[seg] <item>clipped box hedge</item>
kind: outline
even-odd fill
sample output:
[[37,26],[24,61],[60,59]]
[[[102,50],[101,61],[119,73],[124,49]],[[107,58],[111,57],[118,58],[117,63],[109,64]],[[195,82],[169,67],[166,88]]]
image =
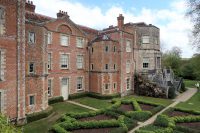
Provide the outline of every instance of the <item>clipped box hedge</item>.
[[48,101],[49,105],[60,102],[63,102],[64,100],[65,99],[61,96],[57,97],[54,97],[49,99]]
[[97,93],[89,92],[84,92],[82,93],[78,93],[69,95],[69,99],[76,99],[88,96],[89,97],[97,98],[98,99],[102,99],[106,100],[107,99],[111,99],[115,98],[120,97],[120,94],[119,93],[115,94],[107,95],[102,95]]
[[27,119],[27,123],[29,123],[40,119],[48,117],[51,113],[52,115],[53,109],[52,105],[51,107],[50,105],[47,109],[40,112],[32,113],[33,114],[28,114],[26,118]]

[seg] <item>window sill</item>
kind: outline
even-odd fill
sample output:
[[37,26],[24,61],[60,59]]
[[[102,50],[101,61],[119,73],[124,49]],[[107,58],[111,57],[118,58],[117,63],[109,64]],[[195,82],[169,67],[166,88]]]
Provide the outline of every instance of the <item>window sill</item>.
[[69,70],[69,68],[59,68],[62,70]]
[[77,89],[77,92],[84,92],[84,89]]
[[60,45],[63,47],[68,47],[70,45]]

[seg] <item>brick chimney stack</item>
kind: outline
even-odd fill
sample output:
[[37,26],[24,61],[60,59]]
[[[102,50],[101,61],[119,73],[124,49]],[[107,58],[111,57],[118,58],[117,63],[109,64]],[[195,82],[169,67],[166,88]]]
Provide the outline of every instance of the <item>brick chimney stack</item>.
[[35,7],[36,7],[33,3],[32,1],[28,0],[26,0],[26,4],[25,7],[26,11],[35,12]]
[[69,18],[69,17],[68,13],[60,10],[57,14],[57,18],[60,18],[65,17]]
[[118,18],[117,16],[118,24],[118,26],[120,30],[123,28],[124,24],[124,16],[121,14],[120,13]]

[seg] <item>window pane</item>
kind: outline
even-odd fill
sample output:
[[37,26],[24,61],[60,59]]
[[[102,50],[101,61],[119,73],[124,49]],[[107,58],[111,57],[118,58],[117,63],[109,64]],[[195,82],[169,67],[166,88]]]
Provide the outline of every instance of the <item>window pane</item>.
[[78,77],[77,80],[77,88],[78,90],[82,90],[83,88],[83,78],[82,77]]
[[34,63],[30,63],[29,66],[29,73],[34,73]]
[[150,43],[150,37],[148,36],[143,36],[142,39],[142,43]]
[[79,37],[78,39],[77,37],[77,47],[83,48],[84,43],[84,39]]
[[82,69],[83,67],[83,55],[78,55],[77,58],[77,67],[78,69]]
[[29,36],[28,41],[30,43],[35,43],[35,33],[33,32],[29,32]]
[[34,105],[35,103],[35,96],[30,96],[30,105]]
[[61,68],[68,68],[68,55],[66,54],[62,54],[61,57],[61,61],[60,59],[61,63]]
[[66,46],[68,46],[69,41],[69,37],[65,35],[62,35],[61,38],[61,45]]
[[51,96],[52,84],[52,80],[50,78],[48,81],[48,96]]
[[131,42],[132,41],[128,40],[126,42],[126,52],[131,52]]

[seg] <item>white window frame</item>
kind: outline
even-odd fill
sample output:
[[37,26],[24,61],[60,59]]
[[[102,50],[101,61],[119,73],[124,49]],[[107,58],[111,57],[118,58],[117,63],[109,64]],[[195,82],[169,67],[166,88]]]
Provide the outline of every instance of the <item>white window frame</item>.
[[117,88],[117,82],[113,82],[113,89],[116,90]]
[[144,57],[143,60],[143,65],[142,63],[143,67],[142,65],[143,69],[148,69],[150,64],[149,61],[150,63],[149,59],[150,60],[148,57]]
[[83,69],[84,67],[84,55],[77,55],[77,62],[76,60],[77,69]]
[[0,18],[0,36],[5,34],[5,11],[4,7],[1,7],[0,5],[0,9],[2,12],[1,13],[3,14],[0,14],[2,16],[0,17],[4,17],[2,18]]
[[95,64],[91,63],[91,70],[94,70],[94,65]]
[[[29,106],[35,106],[36,104],[36,95],[29,95]],[[34,102],[35,103],[31,104],[31,97],[35,98],[34,99],[33,103]]]
[[113,64],[113,69],[116,70],[117,69],[117,65],[115,64]]
[[[61,53],[60,56],[60,69],[69,69],[70,55],[66,53]],[[64,62],[64,59],[62,59],[63,54],[64,55],[66,56],[66,60]],[[63,67],[62,65],[66,65],[68,67]],[[65,63],[67,64],[64,64]]]
[[[126,80],[126,90],[130,90],[131,88],[131,78],[129,76]],[[128,81],[129,79],[129,83]]]
[[5,72],[5,51],[2,49],[0,49],[0,81],[4,81],[5,79],[5,74],[4,76]]
[[[48,93],[48,95],[50,97],[52,96],[52,90],[53,90],[53,79],[50,78],[48,79],[48,88],[47,88],[47,93]],[[50,81],[50,84],[49,84],[49,81]],[[50,85],[50,86],[49,86]]]
[[116,52],[117,50],[116,46],[113,46],[113,52]]
[[83,88],[84,84],[84,81],[83,83],[84,79],[83,77],[77,77],[77,78],[76,82],[77,80],[76,84],[77,88],[76,86],[77,91],[81,91],[85,89]]
[[[110,89],[110,84],[109,83],[105,83],[104,86],[104,90],[111,90]],[[106,89],[106,85],[108,88]]]
[[[52,70],[52,53],[48,53],[48,70]],[[49,57],[49,55],[50,55],[50,56]]]
[[77,37],[76,40],[76,46],[79,48],[83,48],[84,46],[84,42],[85,42],[84,38],[80,37]]
[[131,52],[131,40],[126,40],[126,52]]
[[[29,62],[28,71],[29,74],[35,74],[35,62]],[[33,70],[34,71],[30,72],[30,65],[33,64]]]
[[36,42],[36,36],[35,32],[31,31],[29,31],[28,34],[28,43],[31,44],[35,44]]
[[105,64],[105,70],[109,70],[109,64]]
[[128,60],[126,62],[126,73],[130,73],[131,69],[131,62],[132,61]]
[[142,37],[142,44],[149,44],[150,42],[150,36],[146,35],[145,35],[143,36]]
[[[61,34],[60,37],[60,45],[63,46],[69,46],[70,38],[70,36],[65,34]],[[66,40],[63,42],[63,41],[65,38]]]
[[52,44],[52,32],[47,32],[47,44]]
[[109,46],[107,45],[105,45],[105,52],[109,52]]

